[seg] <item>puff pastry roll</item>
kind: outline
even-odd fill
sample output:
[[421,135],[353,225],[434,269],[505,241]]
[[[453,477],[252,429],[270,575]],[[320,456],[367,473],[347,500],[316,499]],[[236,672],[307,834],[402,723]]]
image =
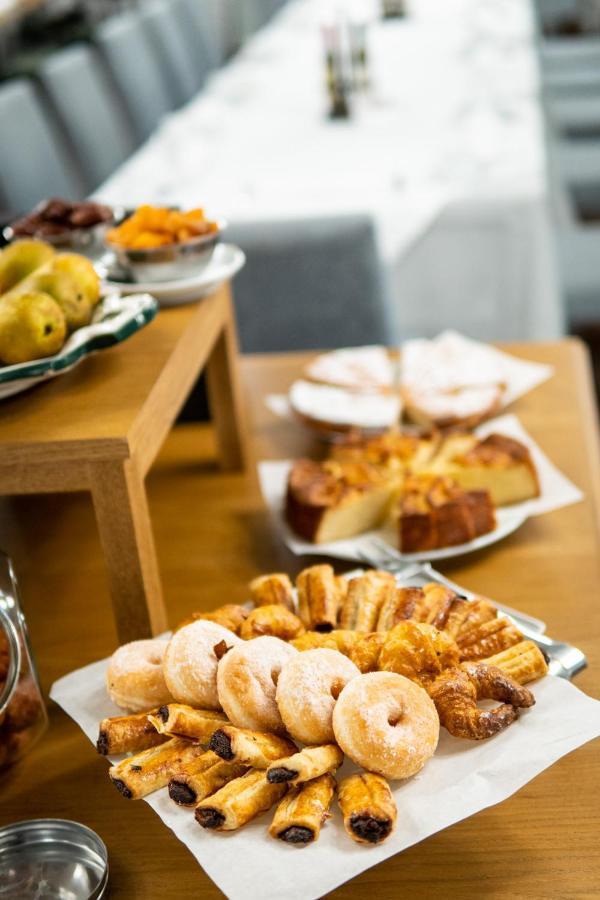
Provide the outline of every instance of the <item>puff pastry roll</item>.
[[221,758],[227,761],[233,761],[259,769],[266,770],[272,762],[297,752],[298,748],[291,740],[268,733],[263,733],[230,725],[226,725],[215,731],[210,741],[210,748]]
[[204,755],[186,765],[170,779],[168,789],[170,798],[179,805],[186,806],[194,806],[200,801],[214,793],[230,781],[243,775],[248,768],[238,763],[225,762],[211,751],[207,751]]
[[96,746],[99,753],[103,755],[116,755],[124,753],[136,753],[163,743],[167,740],[167,736],[159,733],[148,717],[158,711],[154,710],[149,713],[142,713],[131,715],[106,718],[100,722],[99,733]]
[[159,733],[171,736],[184,737],[207,746],[214,731],[228,721],[226,716],[220,712],[208,710],[198,710],[183,704],[172,703],[161,707],[154,713],[148,716],[153,726]]
[[267,770],[267,780],[273,783],[286,782],[294,784],[311,780],[327,773],[335,772],[343,762],[343,753],[336,744],[326,744],[321,746],[307,747],[298,753],[272,763]]
[[328,564],[312,566],[304,570],[298,575],[297,582],[299,613],[302,621],[306,628],[321,632],[330,632],[336,627],[338,611],[340,603],[340,595],[333,568]]
[[522,685],[542,677],[548,673],[548,664],[540,648],[530,640],[526,640],[482,661],[483,663],[497,667],[516,682]]
[[268,605],[281,605],[294,612],[294,597],[292,584],[288,575],[284,573],[273,573],[266,575],[260,576],[252,580],[249,585],[251,598],[256,607]]
[[253,610],[241,627],[239,635],[242,639],[246,640],[265,635],[277,637],[285,641],[291,640],[304,633],[305,629],[301,620],[292,612],[283,605],[264,605]]
[[381,607],[395,595],[396,589],[395,578],[389,573],[374,570],[352,579],[349,583],[347,593],[341,607],[339,623],[341,629],[348,629],[360,632],[371,632],[376,630]]
[[283,796],[287,789],[286,784],[271,784],[266,780],[264,771],[253,770],[241,777],[230,781],[213,795],[203,800],[195,808],[195,818],[203,828],[228,831],[236,830],[261,813],[267,810]]
[[410,619],[414,614],[418,604],[424,596],[423,591],[419,588],[412,588],[400,587],[387,597],[379,612],[376,631],[389,631],[396,625],[403,620]]
[[115,786],[126,799],[139,799],[167,785],[172,776],[188,763],[206,753],[200,744],[177,738],[173,738],[163,744],[127,758],[110,768],[109,777]]
[[388,783],[382,776],[368,772],[363,772],[349,776],[339,784],[338,799],[343,816],[345,829],[353,840],[360,843],[374,844],[379,843],[386,839],[395,827],[397,816],[397,807]]
[[249,614],[249,610],[244,606],[233,604],[226,604],[210,612],[196,612],[186,619],[179,623],[175,631],[199,619],[204,620],[211,621],[224,627],[237,634],[242,624]]
[[315,779],[291,788],[278,805],[269,832],[271,836],[293,844],[303,846],[316,840],[319,836],[321,826],[329,815],[329,809],[336,785],[334,777],[330,774],[324,774]]

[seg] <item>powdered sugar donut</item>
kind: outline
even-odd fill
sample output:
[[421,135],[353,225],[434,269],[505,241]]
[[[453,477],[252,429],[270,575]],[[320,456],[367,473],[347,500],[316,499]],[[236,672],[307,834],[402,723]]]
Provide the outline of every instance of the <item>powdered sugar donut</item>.
[[231,722],[236,726],[261,731],[283,733],[285,729],[275,698],[277,681],[283,665],[299,653],[296,648],[274,636],[262,636],[239,644],[228,652],[219,662],[217,676],[218,698],[223,709]]
[[340,747],[356,764],[390,779],[404,779],[416,774],[435,751],[439,736],[439,719],[433,702],[423,688],[401,675],[389,672],[375,672],[361,675],[346,686],[341,693],[333,713],[333,728],[336,740]]
[[329,743],[335,740],[332,724],[332,716],[337,697],[348,682],[360,675],[360,669],[345,656],[336,650],[323,648],[302,652],[283,667],[277,684],[276,701],[286,729],[293,738],[307,744]]
[[134,712],[141,712],[172,702],[173,698],[168,690],[163,673],[163,660],[167,645],[166,640],[150,639],[131,642],[118,648],[111,657],[106,676],[107,689],[111,698],[119,707]]
[[215,647],[223,642],[227,648],[241,644],[240,638],[222,626],[206,620],[198,620],[183,627],[174,634],[168,644],[163,663],[163,670],[167,686],[176,701],[198,708],[220,709],[217,688],[217,669],[219,657],[215,652]]

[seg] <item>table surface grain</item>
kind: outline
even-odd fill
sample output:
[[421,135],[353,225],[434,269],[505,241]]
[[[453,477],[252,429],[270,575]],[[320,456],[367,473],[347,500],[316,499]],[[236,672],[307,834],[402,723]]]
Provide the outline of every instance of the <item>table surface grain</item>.
[[[547,620],[549,634],[578,645],[588,656],[589,668],[578,676],[577,684],[591,695],[600,696],[600,589],[599,548],[600,473],[595,406],[585,351],[577,341],[509,346],[516,355],[555,365],[555,376],[511,407],[552,460],[586,493],[584,502],[528,521],[516,533],[490,549],[440,565],[441,570],[463,585]],[[600,896],[600,804],[600,743],[595,741],[564,758],[508,800],[455,825],[367,871],[329,896],[338,898],[474,898],[588,898]],[[192,610],[245,600],[245,584],[258,573],[282,569],[294,574],[310,560],[293,557],[278,540],[261,500],[253,467],[244,475],[219,472],[212,432],[208,426],[184,425],[170,435],[148,477],[148,492],[169,617],[173,624]],[[0,826],[22,818],[52,816],[78,819],[98,831],[109,848],[113,898],[210,898],[222,896],[189,853],[144,803],[125,803],[108,782],[105,762],[61,709],[50,703],[50,729],[28,758],[0,776]],[[44,689],[63,674],[109,654],[117,646],[107,586],[90,498],[84,495],[5,497],[0,504],[0,544],[13,558],[20,578],[22,599]],[[306,354],[247,357],[241,367],[255,459],[285,457],[315,450],[314,444],[300,426],[278,420],[263,406],[264,393],[285,390],[301,369]]]

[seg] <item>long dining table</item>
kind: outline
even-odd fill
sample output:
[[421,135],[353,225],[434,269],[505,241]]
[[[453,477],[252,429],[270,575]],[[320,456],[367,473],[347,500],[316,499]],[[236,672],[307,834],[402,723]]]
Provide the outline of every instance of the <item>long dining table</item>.
[[[186,106],[166,118],[152,138],[96,192],[101,200],[127,206],[140,203],[202,205],[233,224],[294,221],[360,212],[370,214],[375,224],[390,311],[398,336],[431,335],[452,326],[482,339],[550,339],[561,335],[563,324],[548,224],[545,142],[532,8],[526,0],[410,0],[405,20],[381,21],[379,0],[361,0],[343,5],[325,0],[290,0]],[[351,24],[366,24],[369,89],[352,94],[350,119],[329,120],[322,28],[345,18]]]
[[[507,350],[524,358],[554,365],[555,375],[511,407],[549,456],[584,491],[584,501],[527,521],[517,532],[493,547],[439,566],[458,583],[546,620],[549,634],[582,648],[590,666],[576,678],[579,688],[599,697],[600,645],[600,538],[600,462],[596,410],[588,361],[583,346],[573,339],[553,343],[507,344]],[[600,809],[596,798],[600,774],[600,743],[596,740],[564,758],[502,804],[484,810],[368,870],[330,895],[337,898],[469,898],[557,898],[598,896]],[[222,472],[218,466],[215,438],[210,424],[177,425],[167,440],[148,478],[148,494],[170,623],[174,625],[192,611],[246,600],[248,580],[270,570],[296,573],[309,562],[287,551],[261,499],[253,465],[244,473]],[[77,726],[55,704],[50,704],[50,730],[26,759],[0,775],[0,826],[24,818],[50,816],[76,819],[95,829],[108,845],[113,899],[222,897],[192,857],[145,803],[125,803],[108,781],[106,765]],[[0,545],[12,556],[20,581],[23,604],[44,689],[65,673],[108,655],[117,644],[106,577],[90,499],[85,495],[2,498],[0,502]],[[308,354],[280,354],[243,358],[242,373],[253,461],[314,452],[315,440],[301,426],[276,417],[263,403],[266,393],[285,390],[306,364]],[[82,367],[63,376],[75,385],[85,374]],[[123,346],[104,351],[108,357],[127,352]]]

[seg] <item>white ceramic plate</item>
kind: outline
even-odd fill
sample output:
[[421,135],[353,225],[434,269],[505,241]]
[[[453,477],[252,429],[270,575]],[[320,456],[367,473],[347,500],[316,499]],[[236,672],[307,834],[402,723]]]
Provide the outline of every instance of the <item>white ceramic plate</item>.
[[145,293],[136,293],[126,297],[114,293],[105,297],[96,308],[92,322],[88,325],[77,330],[69,337],[60,351],[53,356],[9,366],[0,366],[0,400],[24,391],[37,384],[55,377],[71,369],[87,356],[94,352],[124,341],[151,321],[157,313],[157,304],[153,297]]
[[121,282],[106,278],[103,283],[104,291],[113,290],[125,295],[142,292],[151,293],[161,306],[172,306],[193,302],[212,292],[223,282],[232,278],[245,264],[245,255],[241,249],[235,245],[226,243],[218,243],[215,249],[210,263],[196,275],[171,281],[157,282]]
[[[361,551],[367,551],[369,539],[376,536],[385,540],[393,550],[397,551],[397,540],[393,525],[389,524],[375,531],[368,532],[353,538],[322,544],[316,544],[306,541],[299,537],[289,528],[283,516],[284,501],[288,475],[291,465],[289,460],[260,462],[258,468],[260,485],[263,496],[275,518],[277,527],[287,547],[297,555],[321,555],[362,562]],[[494,530],[467,543],[425,552],[402,554],[402,558],[408,562],[435,561],[459,556],[482,549],[503,539],[518,529],[527,518],[527,514],[520,509],[507,507],[496,510],[497,525]]]

